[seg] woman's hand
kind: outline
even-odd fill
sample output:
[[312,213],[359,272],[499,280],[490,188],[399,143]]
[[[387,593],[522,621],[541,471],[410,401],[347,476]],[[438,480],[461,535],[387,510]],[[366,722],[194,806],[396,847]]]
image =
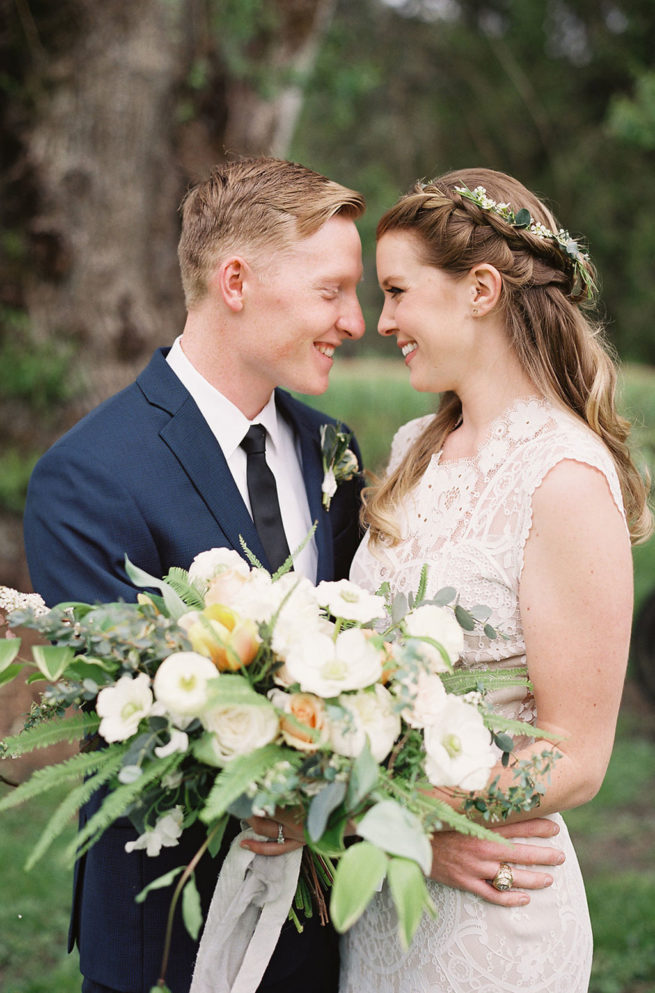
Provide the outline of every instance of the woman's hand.
[[302,811],[285,809],[276,811],[275,818],[253,816],[248,819],[249,826],[258,834],[263,835],[269,840],[246,839],[240,842],[241,846],[259,855],[272,856],[281,855],[295,850],[305,845],[302,818]]
[[[566,860],[563,852],[556,848],[519,842],[511,846],[466,836],[454,831],[436,832],[432,838],[433,860],[431,878],[442,884],[474,893],[490,903],[508,907],[519,906],[529,903],[529,895],[522,891],[543,889],[552,884],[554,878],[548,873],[522,868],[526,866],[559,866]],[[492,829],[504,838],[551,838],[559,833],[558,824],[546,818],[535,818],[525,822],[505,825]],[[490,885],[501,863],[507,863],[512,868],[513,888],[500,892]]]

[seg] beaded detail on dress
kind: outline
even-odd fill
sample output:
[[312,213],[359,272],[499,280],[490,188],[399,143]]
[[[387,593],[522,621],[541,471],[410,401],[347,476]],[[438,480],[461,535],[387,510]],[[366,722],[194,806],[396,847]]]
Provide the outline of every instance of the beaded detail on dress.
[[[492,641],[482,633],[467,635],[461,665],[475,667],[526,665],[518,595],[525,546],[532,525],[532,496],[551,468],[566,459],[591,465],[605,476],[615,504],[625,520],[619,482],[612,458],[600,439],[581,420],[547,400],[531,397],[518,400],[491,424],[486,441],[474,457],[444,462],[438,452],[397,516],[403,538],[399,545],[371,548],[365,537],[351,568],[351,579],[372,591],[387,580],[393,592],[417,590],[423,563],[429,566],[427,596],[434,595],[442,586],[455,586],[465,607],[483,604],[492,610],[491,621],[504,635]],[[553,815],[562,830],[555,843],[566,851],[566,863],[556,869],[553,887],[532,893],[529,906],[509,910],[484,902],[480,898],[428,881],[429,888],[438,910],[437,921],[424,918],[408,952],[404,954],[395,936],[395,911],[385,886],[358,923],[342,939],[341,993],[586,993],[591,965],[592,941],[584,887],[573,848],[560,815]],[[500,713],[535,723],[534,698],[512,688],[495,695],[491,703]],[[430,422],[431,415],[405,424],[394,437],[389,465],[391,472]],[[535,838],[530,844],[550,844]]]

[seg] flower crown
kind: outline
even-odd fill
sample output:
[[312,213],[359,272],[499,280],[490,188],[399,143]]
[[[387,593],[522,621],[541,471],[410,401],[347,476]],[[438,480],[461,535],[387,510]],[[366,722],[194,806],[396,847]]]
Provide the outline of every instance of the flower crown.
[[561,228],[554,232],[538,221],[533,221],[528,208],[521,208],[515,214],[509,203],[498,203],[489,197],[484,186],[478,186],[472,191],[462,186],[456,186],[455,190],[464,198],[474,203],[482,209],[496,214],[511,226],[517,229],[525,229],[540,239],[551,239],[567,263],[572,266],[574,275],[572,290],[572,296],[591,299],[597,290],[593,277],[584,264],[590,260],[588,254],[581,249],[578,243],[567,230]]

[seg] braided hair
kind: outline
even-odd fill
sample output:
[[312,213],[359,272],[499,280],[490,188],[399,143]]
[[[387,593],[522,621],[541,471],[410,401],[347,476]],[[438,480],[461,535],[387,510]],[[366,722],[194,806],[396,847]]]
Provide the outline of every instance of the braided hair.
[[[559,231],[557,222],[546,206],[514,178],[496,171],[482,168],[453,171],[427,184],[419,183],[382,216],[377,226],[377,239],[391,231],[406,231],[414,234],[422,262],[457,277],[466,275],[476,264],[492,264],[503,278],[499,304],[512,345],[524,371],[542,394],[576,414],[606,443],[616,465],[633,542],[645,540],[652,531],[652,519],[647,503],[647,488],[629,453],[627,441],[631,424],[616,411],[617,365],[600,324],[590,315],[596,271],[584,253],[569,254],[555,238],[542,235]],[[422,477],[434,452],[440,450],[447,435],[458,425],[462,404],[454,392],[444,392],[435,416],[395,471],[382,484],[366,489],[363,516],[373,542],[383,540],[395,545],[400,539],[394,509]],[[524,209],[536,224],[516,226],[500,210],[486,209],[475,198],[461,193],[482,186],[494,204],[507,205],[510,219]]]

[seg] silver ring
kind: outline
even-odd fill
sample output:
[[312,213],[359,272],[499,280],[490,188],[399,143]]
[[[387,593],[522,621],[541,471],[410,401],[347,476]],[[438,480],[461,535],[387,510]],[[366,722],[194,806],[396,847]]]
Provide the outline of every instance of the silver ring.
[[490,884],[498,891],[501,892],[506,891],[511,889],[514,881],[511,867],[506,863],[500,863],[499,868]]
[[280,823],[278,823],[277,844],[284,844],[286,839],[285,840],[283,829],[283,825]]

